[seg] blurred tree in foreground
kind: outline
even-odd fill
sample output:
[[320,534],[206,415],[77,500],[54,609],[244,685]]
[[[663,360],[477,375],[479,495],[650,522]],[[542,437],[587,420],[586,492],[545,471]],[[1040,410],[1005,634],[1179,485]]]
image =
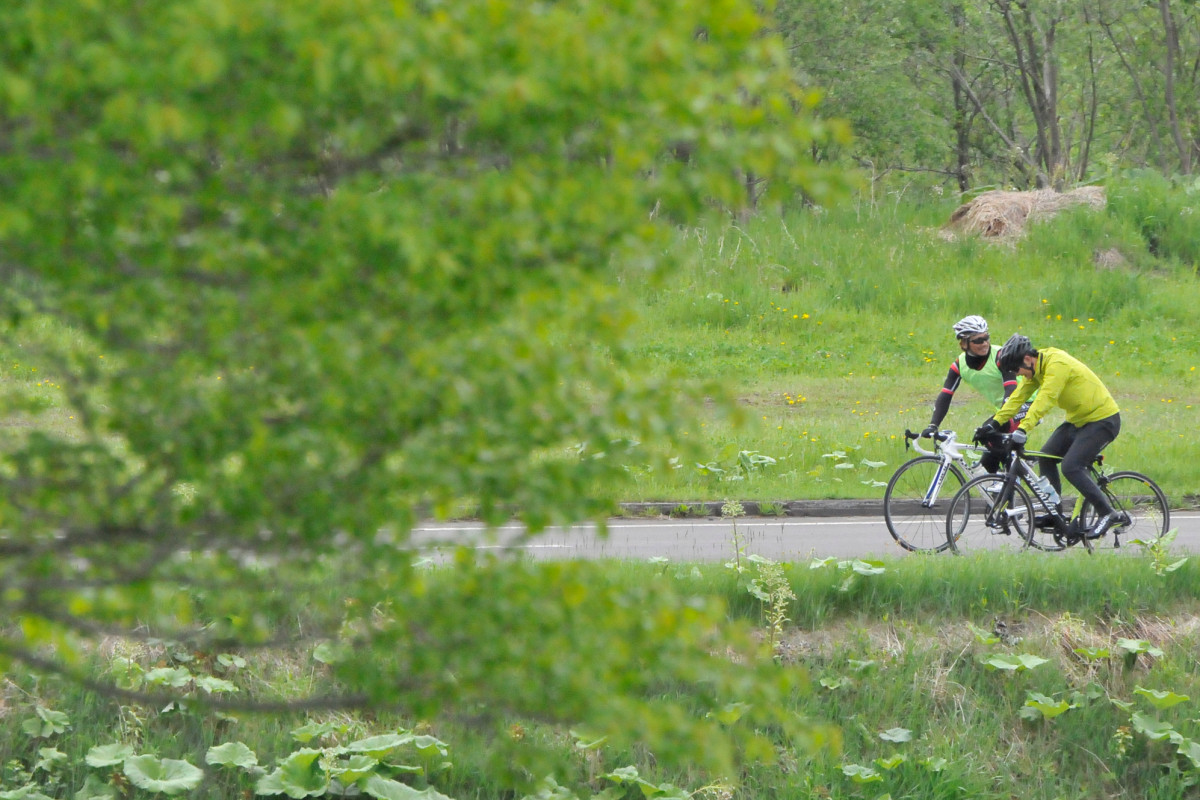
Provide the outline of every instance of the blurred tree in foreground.
[[[719,648],[749,649],[721,614],[663,589],[609,586],[584,565],[460,565],[449,579],[415,571],[407,534],[424,508],[438,515],[467,500],[494,524],[516,509],[532,527],[602,515],[606,507],[586,493],[594,478],[627,465],[632,441],[667,436],[684,417],[671,383],[638,374],[624,352],[629,321],[613,284],[613,262],[665,271],[664,235],[711,203],[737,207],[750,174],[785,196],[825,197],[839,182],[804,156],[841,131],[817,120],[750,0],[435,0],[274,2],[270,0],[42,0],[6,4],[0,39],[0,268],[6,337],[23,342],[25,358],[63,387],[55,425],[19,389],[7,384],[0,503],[0,653],[9,663],[72,672],[71,653],[89,641],[139,630],[192,645],[294,643],[285,622],[303,614],[305,634],[353,645],[328,696],[285,700],[383,707],[499,724],[511,715],[589,724],[598,732],[726,769],[743,746],[765,755],[754,726],[796,724],[773,718],[791,681],[756,658],[712,658]],[[666,698],[675,681],[702,686],[703,707],[684,709]],[[748,723],[740,728],[717,711],[737,704]]]

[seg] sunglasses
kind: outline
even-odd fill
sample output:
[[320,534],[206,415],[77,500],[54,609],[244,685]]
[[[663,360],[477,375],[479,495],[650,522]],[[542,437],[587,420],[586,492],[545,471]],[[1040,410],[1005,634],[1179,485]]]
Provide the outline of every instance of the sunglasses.
[[975,338],[969,339],[970,344],[981,344],[990,341],[990,336],[982,336]]

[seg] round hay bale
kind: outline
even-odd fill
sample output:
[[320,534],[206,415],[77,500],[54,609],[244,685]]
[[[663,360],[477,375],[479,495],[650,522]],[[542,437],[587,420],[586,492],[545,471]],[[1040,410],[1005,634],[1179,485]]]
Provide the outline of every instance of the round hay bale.
[[1019,192],[996,190],[983,193],[954,211],[943,229],[952,235],[974,234],[989,239],[1009,239],[1021,236],[1032,220],[1051,217],[1066,208],[1083,204],[1099,209],[1105,207],[1106,199],[1103,187],[1089,186],[1062,193],[1049,189]]

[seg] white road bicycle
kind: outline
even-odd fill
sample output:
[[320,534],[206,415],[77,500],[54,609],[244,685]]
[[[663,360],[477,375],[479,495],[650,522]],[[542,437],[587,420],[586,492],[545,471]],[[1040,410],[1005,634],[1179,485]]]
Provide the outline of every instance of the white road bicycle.
[[905,448],[911,447],[920,455],[901,465],[889,480],[884,497],[884,518],[890,534],[901,547],[909,551],[941,552],[950,546],[946,533],[946,517],[950,502],[966,482],[976,476],[986,474],[978,461],[985,447],[958,441],[954,431],[938,431],[933,436],[934,450],[926,450],[917,442],[923,435],[905,430]]

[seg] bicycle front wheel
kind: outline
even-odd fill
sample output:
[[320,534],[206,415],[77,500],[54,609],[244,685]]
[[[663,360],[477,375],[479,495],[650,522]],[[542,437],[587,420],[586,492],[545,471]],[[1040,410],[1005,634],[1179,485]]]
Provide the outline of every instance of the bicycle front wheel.
[[1026,549],[1031,544],[1034,522],[1033,504],[1029,492],[1019,484],[1014,486],[1008,496],[1004,497],[1004,474],[979,476],[967,482],[952,499],[944,524],[947,545],[956,555],[985,550],[1000,551],[1014,551]]
[[[1148,477],[1140,473],[1131,471],[1119,471],[1100,478],[1099,483],[1115,510],[1129,515],[1131,522],[1127,525],[1112,529],[1106,536],[1093,542],[1093,547],[1107,549],[1120,546],[1120,542],[1129,542],[1137,538],[1147,542],[1157,538],[1168,530],[1170,519],[1168,502],[1162,490]],[[1091,504],[1085,501],[1080,513],[1081,526],[1086,530],[1091,530],[1100,515]]]
[[[889,532],[899,545],[909,551],[941,551],[948,547],[945,531],[945,516],[951,499],[965,483],[965,478],[958,466],[934,456],[920,456],[901,465],[889,481],[884,498],[884,517]],[[944,462],[946,466],[940,484],[934,485]]]

